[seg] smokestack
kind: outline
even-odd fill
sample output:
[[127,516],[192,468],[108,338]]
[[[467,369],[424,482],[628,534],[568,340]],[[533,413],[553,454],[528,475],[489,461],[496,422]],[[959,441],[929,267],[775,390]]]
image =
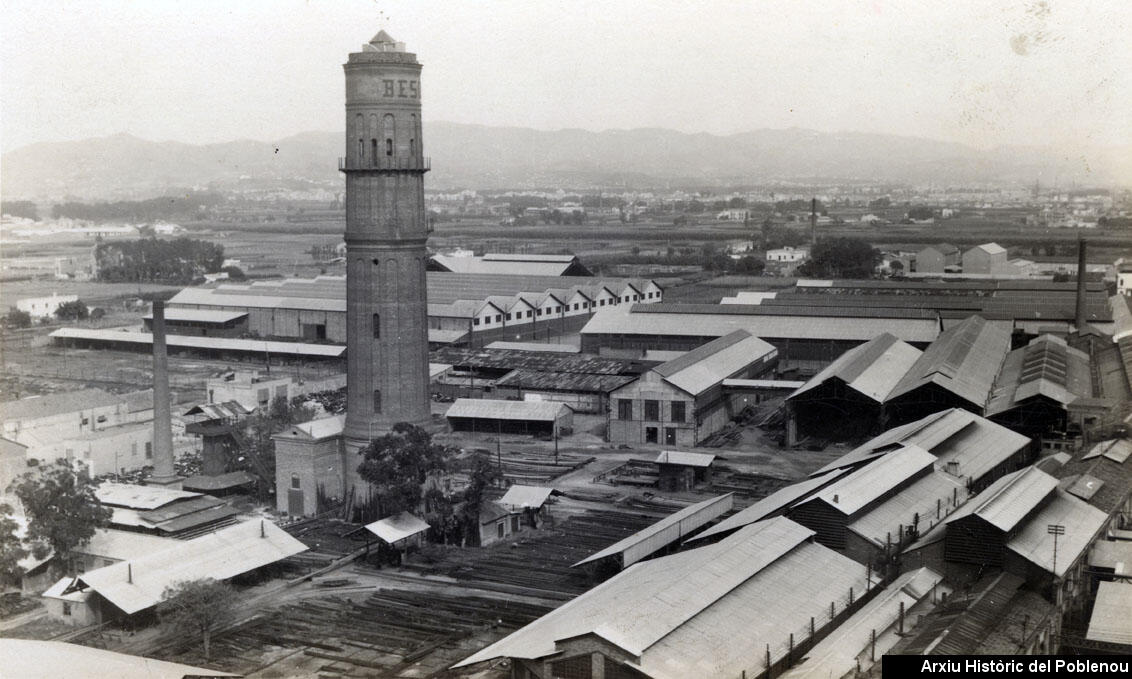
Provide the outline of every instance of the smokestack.
[[1078,257],[1075,319],[1077,331],[1081,332],[1085,326],[1087,320],[1086,309],[1086,242],[1084,238],[1079,235],[1078,242]]
[[154,473],[147,481],[147,485],[180,489],[182,478],[175,474],[171,424],[171,414],[164,313],[164,302],[156,299],[153,303],[152,320],[153,352],[153,398],[154,402],[153,439],[153,457]]
[[816,201],[816,197],[811,199],[811,216],[810,220],[811,224],[811,246],[816,245],[817,239],[817,222]]

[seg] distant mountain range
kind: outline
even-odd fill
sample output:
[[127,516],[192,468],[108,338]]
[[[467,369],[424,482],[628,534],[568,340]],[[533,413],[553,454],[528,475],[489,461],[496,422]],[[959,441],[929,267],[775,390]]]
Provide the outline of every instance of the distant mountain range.
[[[431,156],[433,170],[426,181],[429,188],[519,188],[558,187],[580,189],[597,186],[664,187],[751,184],[779,181],[852,181],[955,184],[976,183],[1061,183],[1102,184],[1132,178],[1131,169],[1083,155],[1068,157],[1041,148],[1005,147],[982,151],[958,144],[919,138],[860,133],[825,133],[802,129],[762,130],[724,136],[684,133],[662,129],[609,130],[598,132],[571,129],[553,131],[434,122],[425,126],[426,152]],[[72,142],[39,143],[13,150],[0,156],[0,184],[6,199],[34,198],[55,201],[67,196],[86,200],[154,196],[170,191],[209,186],[223,190],[243,188],[303,188],[315,183],[330,186],[337,182],[337,157],[343,154],[344,133],[304,132],[273,143],[245,140],[204,145],[147,141],[125,134]],[[1109,150],[1105,156],[1127,164],[1132,154]]]

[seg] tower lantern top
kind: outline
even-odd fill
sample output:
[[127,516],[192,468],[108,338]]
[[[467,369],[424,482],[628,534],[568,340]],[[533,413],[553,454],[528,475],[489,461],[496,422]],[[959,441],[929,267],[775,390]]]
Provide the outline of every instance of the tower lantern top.
[[362,49],[367,52],[406,52],[405,43],[398,42],[382,28]]

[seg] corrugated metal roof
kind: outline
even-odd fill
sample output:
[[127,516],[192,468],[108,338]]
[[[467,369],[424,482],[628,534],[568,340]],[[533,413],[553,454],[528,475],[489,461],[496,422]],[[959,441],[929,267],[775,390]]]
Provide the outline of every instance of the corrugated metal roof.
[[293,425],[283,432],[276,434],[276,436],[295,436],[317,440],[342,434],[346,417],[344,414],[321,418]]
[[503,497],[495,502],[513,508],[517,507],[533,509],[541,508],[547,501],[553,492],[554,488],[519,485],[513,485],[508,488]]
[[555,641],[594,633],[640,657],[639,668],[648,675],[660,679],[700,676],[735,676],[760,664],[764,646],[770,643],[773,660],[785,654],[788,640],[784,630],[804,628],[812,616],[820,617],[832,601],[841,602],[849,587],[863,588],[865,574],[855,562],[809,540],[814,532],[782,517],[745,527],[720,543],[636,564],[602,584],[493,645],[458,663],[458,667],[501,657],[540,658],[555,653]]
[[[961,502],[966,499],[965,484],[953,477],[938,471],[933,471],[866,512],[849,525],[849,529],[878,546],[885,546],[891,537],[892,542],[897,541],[901,528],[915,525],[917,530],[925,533],[945,518],[946,512],[952,510],[952,498],[956,498]],[[941,509],[937,519],[937,507]]]
[[669,302],[633,305],[632,313],[678,313],[695,316],[706,315],[772,316],[832,318],[880,319],[892,318],[936,320],[938,316],[936,309],[907,306],[876,306],[867,304],[857,305],[849,301],[822,299],[823,304],[807,304],[800,295],[793,299],[782,299],[768,300],[755,305]]
[[627,567],[678,541],[689,533],[731,510],[733,503],[733,494],[730,493],[690,505],[576,563],[571,567],[575,567],[617,555],[621,555],[622,567]]
[[1132,627],[1129,623],[1132,618],[1132,584],[1120,582],[1101,582],[1098,587],[1096,598],[1086,634],[1087,640],[1132,646]]
[[494,341],[485,346],[486,349],[494,349],[535,352],[540,353],[557,353],[576,354],[580,353],[580,347],[568,344],[558,344],[529,342],[507,341]]
[[766,389],[795,390],[802,386],[805,382],[793,380],[751,379],[725,379],[722,383],[725,388],[746,389]]
[[1003,476],[966,503],[964,507],[947,519],[947,524],[972,513],[1003,532],[1010,531],[1053,491],[1058,485],[1058,480],[1036,467],[1032,466]]
[[[877,318],[862,323],[860,318],[785,316],[755,316],[747,314],[698,314],[693,317],[680,312],[658,313],[639,313],[640,307],[635,307],[631,312],[619,307],[599,309],[581,331],[582,335],[626,335],[720,337],[736,330],[745,330],[755,336],[765,339],[829,339],[855,341],[866,341],[883,332],[888,332],[907,342],[928,343],[939,335],[937,319]],[[729,308],[717,304],[717,308]]]
[[[1051,501],[1044,505],[1007,544],[1007,548],[1034,564],[1058,577],[1062,577],[1088,547],[1108,519],[1106,513],[1058,489]],[[1054,536],[1046,532],[1050,523],[1065,526],[1065,533],[1058,537],[1056,571],[1053,564],[1054,546]]]
[[777,350],[769,344],[745,331],[733,332],[694,349],[673,360],[656,367],[654,371],[664,377],[667,382],[694,396],[720,384],[723,379],[734,376],[760,361],[764,361],[777,354]]
[[245,485],[249,485],[256,482],[257,478],[249,472],[242,470],[237,470],[213,476],[200,474],[187,478],[182,483],[182,487],[207,492],[222,491]]
[[888,493],[894,488],[935,463],[936,457],[916,446],[906,446],[901,449],[885,455],[852,472],[819,491],[813,496],[814,500],[821,500],[847,516],[851,516],[870,503]]
[[[178,308],[174,307],[165,310],[165,321],[178,322],[225,323],[247,316],[247,312],[200,309]],[[142,319],[152,320],[152,313],[147,313]]]
[[561,372],[547,372],[534,370],[518,369],[495,381],[495,387],[510,387],[533,390],[560,391],[607,394],[638,379],[634,376]]
[[76,548],[76,552],[110,559],[121,560],[135,559],[170,547],[180,543],[176,540],[137,532],[99,528],[95,530],[95,534],[84,544]]
[[845,473],[841,470],[834,470],[813,478],[807,479],[782,488],[713,526],[685,541],[690,542],[736,530],[746,525],[760,521],[769,516],[808,496],[813,492]]
[[50,679],[69,676],[100,677],[113,677],[117,679],[184,679],[188,677],[234,677],[241,676],[212,669],[192,666],[94,648],[77,644],[58,641],[41,641],[5,638],[0,638],[0,657],[4,658],[5,672],[8,676],[26,679]]
[[432,261],[451,272],[469,274],[523,275],[540,276],[560,276],[570,268],[575,258],[571,256],[507,255],[461,256],[433,255]]
[[980,250],[988,254],[1003,254],[1007,252],[1006,249],[996,243],[992,242],[991,243],[981,244],[971,249],[974,250]]
[[1092,374],[1089,356],[1083,352],[1068,346],[1063,339],[1050,335],[1042,335],[1025,346],[1010,352],[1005,358],[988,401],[986,411],[989,416],[1006,411],[1037,395],[1043,395],[1066,406],[1081,398],[1091,398],[1093,394]]
[[[178,335],[167,335],[167,345],[171,348],[190,348],[221,351],[234,351],[261,354],[278,354],[325,357],[338,357],[343,356],[346,348],[342,345],[308,343]],[[126,329],[105,329],[61,328],[50,333],[51,338],[72,339],[135,344],[152,346],[152,334]]]
[[1070,494],[1083,500],[1089,501],[1104,485],[1103,481],[1089,474],[1083,474],[1071,480],[1066,478],[1069,483],[1063,482],[1062,486]]
[[896,625],[902,609],[909,609],[930,594],[933,588],[942,581],[942,576],[926,567],[901,574],[888,586],[849,618],[840,624],[832,633],[808,651],[799,663],[778,676],[782,679],[829,679],[833,677],[844,677],[856,671],[858,659],[870,643],[872,630],[877,631],[878,635]]
[[7,421],[34,419],[116,405],[123,402],[123,397],[95,388],[41,395],[0,403],[0,419]]
[[898,381],[923,353],[888,333],[883,333],[867,342],[847,351],[805,383],[802,387],[790,395],[788,399],[797,397],[833,378],[839,379],[852,389],[879,403],[883,403]]
[[203,415],[206,420],[229,419],[238,419],[254,412],[246,408],[238,401],[233,400],[220,403],[208,403],[196,405],[184,413],[186,416],[193,415]]
[[710,466],[713,462],[716,456],[713,454],[695,453],[691,452],[666,450],[660,452],[655,460],[656,464],[670,464],[705,468]]
[[1086,455],[1082,456],[1081,460],[1087,460],[1099,457],[1103,457],[1122,465],[1132,454],[1132,441],[1125,439],[1114,439],[1095,444]]
[[1125,540],[1100,540],[1093,544],[1091,553],[1088,562],[1090,566],[1115,570],[1115,576],[1122,577],[1132,576],[1132,542]]
[[198,493],[153,486],[147,486],[106,482],[102,482],[95,491],[96,498],[103,504],[142,510],[153,510],[173,502],[203,496]]
[[500,370],[526,369],[530,371],[613,375],[638,374],[641,370],[640,366],[634,369],[634,361],[597,357],[590,355],[529,352],[504,349],[476,349],[449,347],[444,347],[432,352],[433,359],[460,368],[482,368]]
[[935,384],[953,393],[980,408],[987,403],[995,378],[1010,348],[1011,340],[1010,333],[978,316],[972,316],[963,322],[943,332],[923,353],[888,395],[890,400],[903,396],[928,384]]
[[388,544],[393,545],[397,542],[427,531],[431,526],[427,523],[406,511],[393,516],[384,518],[366,525],[366,529]]
[[306,546],[269,521],[261,520],[235,524],[197,538],[181,541],[171,548],[128,561],[124,561],[84,573],[79,580],[126,613],[131,614],[154,606],[161,601],[166,588],[178,582],[203,578],[225,580],[307,550]]
[[817,473],[858,464],[902,444],[919,446],[937,456],[939,468],[949,469],[948,463],[956,463],[955,473],[977,480],[1030,443],[1029,439],[998,424],[962,409],[953,408],[935,413],[916,421],[886,431],[821,469]]
[[570,410],[568,406],[560,402],[544,401],[521,401],[459,398],[449,408],[445,415],[448,418],[467,418],[538,421],[552,422],[560,418],[564,412]]

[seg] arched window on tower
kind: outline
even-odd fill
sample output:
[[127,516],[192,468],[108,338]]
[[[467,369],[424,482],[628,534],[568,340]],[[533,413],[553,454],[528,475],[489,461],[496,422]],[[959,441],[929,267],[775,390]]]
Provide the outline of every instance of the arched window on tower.
[[395,123],[393,114],[386,114],[383,119],[383,136],[385,140],[385,151],[387,156],[392,156],[395,134]]
[[378,142],[376,138],[371,140],[371,150],[372,162],[375,166],[377,164],[378,154]]
[[359,165],[364,164],[365,150],[364,139],[358,139],[358,159]]

